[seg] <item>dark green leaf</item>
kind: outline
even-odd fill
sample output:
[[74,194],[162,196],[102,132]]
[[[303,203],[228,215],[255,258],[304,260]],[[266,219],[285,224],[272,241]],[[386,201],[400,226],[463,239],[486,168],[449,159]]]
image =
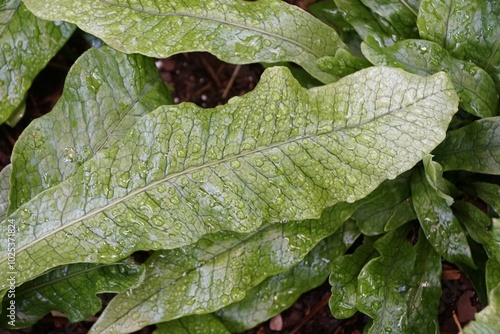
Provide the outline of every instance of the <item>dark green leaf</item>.
[[447,137],[433,152],[435,161],[441,164],[444,171],[455,170],[463,170],[473,172],[500,175],[500,117],[492,117],[478,120],[468,125],[456,130],[448,132]]
[[497,0],[482,0],[478,1],[460,0],[422,0],[417,24],[420,32],[420,37],[440,44],[455,57],[464,60],[474,62],[490,74],[496,84],[497,93],[500,93],[500,7]]
[[412,220],[417,218],[410,199],[410,175],[406,174],[392,180],[387,180],[363,200],[363,204],[354,214],[352,218],[356,221],[362,233],[366,235],[377,235],[396,228]]
[[240,332],[254,327],[287,309],[304,293],[320,285],[324,282],[331,270],[331,262],[343,254],[359,235],[359,231],[352,221],[348,221],[333,235],[323,240],[300,262],[289,271],[269,278],[251,290],[244,299],[239,302],[230,305],[220,310],[217,314],[227,328],[233,332]]
[[23,103],[27,92],[34,78],[46,65],[69,38],[75,29],[73,25],[61,22],[50,22],[38,18],[28,11],[21,0],[3,0],[0,4],[0,124],[5,122]]
[[[112,292],[116,293],[123,292],[141,283],[144,275],[144,267],[127,262],[102,265],[88,264],[75,264],[59,268],[22,285],[15,290],[15,308],[16,316],[15,327],[20,328],[29,327],[51,311],[56,310],[65,314],[71,322],[77,322],[95,314],[102,308],[101,299],[96,296],[97,293]],[[11,299],[6,295],[3,301],[3,311],[9,304]],[[10,319],[2,315],[0,325],[5,326]]]
[[496,184],[489,183],[483,182],[475,182],[469,185],[472,187],[473,196],[474,195],[478,197],[489,205],[495,210],[497,214],[500,214],[500,186]]
[[426,236],[432,246],[439,254],[452,263],[461,262],[475,268],[475,266],[467,240],[466,234],[462,227],[453,214],[452,210],[447,204],[445,199],[441,198],[433,187],[428,182],[423,168],[419,168],[412,176],[411,186],[413,205],[419,221]]
[[451,79],[460,98],[460,106],[466,111],[478,117],[489,117],[497,114],[498,104],[498,97],[495,90],[495,83],[487,73],[476,65],[467,61],[457,59],[450,56],[447,50],[436,43],[424,40],[405,40],[388,47],[381,48],[373,43],[363,43],[361,47],[363,53],[374,65],[394,66],[416,74],[424,75],[424,76],[443,71],[449,74]]
[[413,38],[418,37],[418,33],[416,25],[418,10],[418,5],[417,1],[397,0],[361,0],[363,4],[372,10],[372,11],[388,21],[397,32],[398,36],[406,38]]

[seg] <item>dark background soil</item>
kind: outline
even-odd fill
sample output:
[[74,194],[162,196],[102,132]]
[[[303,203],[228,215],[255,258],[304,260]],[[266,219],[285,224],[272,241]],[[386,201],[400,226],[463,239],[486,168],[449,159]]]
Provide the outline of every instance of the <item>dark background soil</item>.
[[[178,54],[156,62],[161,76],[173,89],[173,95],[175,103],[187,101],[193,102],[202,107],[212,107],[226,103],[229,98],[241,95],[253,89],[259,80],[263,68],[260,64],[244,65],[233,65],[225,63],[206,53]],[[61,95],[65,77],[72,63],[89,47],[81,32],[77,32],[68,43],[51,61],[46,68],[37,77],[28,93],[26,114],[14,129],[6,125],[0,126],[0,169],[9,163],[13,145],[24,128],[34,119],[50,111]],[[245,333],[252,334],[285,333],[289,334],[308,333],[361,333],[369,318],[359,313],[351,318],[338,320],[332,317],[328,307],[328,299],[330,295],[330,286],[326,283],[303,295],[292,307],[273,319]],[[443,290],[439,312],[439,320],[442,334],[454,334],[459,332],[459,327],[464,325],[473,318],[473,314],[480,309],[473,287],[467,278],[458,269],[444,262],[442,282]],[[55,312],[48,315],[33,327],[24,330],[8,331],[0,329],[0,333],[32,333],[36,334],[51,333],[64,333],[85,334],[97,318],[93,317],[72,325],[62,314]],[[154,325],[137,332],[142,334],[151,333],[154,329]],[[290,0],[289,2],[298,4],[305,9],[308,2]],[[102,296],[104,306],[112,296],[107,294]]]

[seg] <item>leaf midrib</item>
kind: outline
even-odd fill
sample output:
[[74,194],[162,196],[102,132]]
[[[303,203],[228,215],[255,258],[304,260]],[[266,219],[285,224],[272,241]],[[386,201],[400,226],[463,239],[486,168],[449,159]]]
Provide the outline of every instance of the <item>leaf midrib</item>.
[[[384,117],[392,115],[409,106],[418,104],[422,100],[427,99],[442,91],[439,91],[422,97],[409,104],[399,107],[360,123],[331,130],[331,131],[320,132],[304,136],[295,137],[295,138],[272,144],[262,148],[260,147],[253,150],[234,155],[199,166],[189,168],[180,172],[168,175],[161,179],[153,182],[143,187],[133,190],[128,194],[115,200],[104,206],[89,212],[71,222],[64,224],[57,228],[17,249],[17,253],[24,251],[40,241],[46,239],[55,234],[79,223],[95,215],[106,211],[110,208],[131,198],[141,193],[152,189],[161,184],[184,175],[191,174],[199,170],[216,166],[217,165],[226,163],[232,160],[242,158],[266,151],[284,145],[326,134],[326,135],[361,127]],[[1,264],[7,261],[6,255],[0,262]],[[32,199],[32,200],[46,192],[43,191]],[[15,211],[18,212],[22,206]],[[54,188],[45,190],[48,191]],[[62,184],[61,182],[58,186]]]
[[181,12],[169,13],[160,13],[121,4],[114,3],[110,1],[106,0],[98,0],[101,2],[110,6],[114,6],[128,9],[153,16],[160,17],[173,17],[177,16],[182,17],[187,17],[195,19],[216,22],[222,24],[236,27],[241,29],[245,29],[256,32],[260,34],[265,35],[281,40],[285,41],[302,49],[306,51],[311,54],[317,58],[320,58],[324,56],[317,53],[309,47],[297,41],[276,33],[270,32],[262,29],[247,25],[236,22],[228,21],[211,17],[197,15],[190,13]]

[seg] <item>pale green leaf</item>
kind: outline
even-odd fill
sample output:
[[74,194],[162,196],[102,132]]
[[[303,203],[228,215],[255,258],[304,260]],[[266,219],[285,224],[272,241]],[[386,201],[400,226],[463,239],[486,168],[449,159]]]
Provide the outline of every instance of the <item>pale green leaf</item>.
[[121,51],[129,53],[140,53],[153,57],[167,57],[178,53],[192,51],[207,51],[227,62],[234,63],[277,62],[288,61],[297,63],[322,82],[336,81],[339,77],[326,73],[318,68],[316,61],[324,56],[335,56],[338,48],[347,48],[334,30],[311,15],[295,6],[276,0],[246,1],[222,0],[191,0],[187,1],[175,0],[164,1],[148,0],[144,1],[108,0],[97,1],[87,0],[83,1],[63,0],[53,1],[25,0],[27,7],[42,18],[53,20],[63,20],[77,24],[80,28],[100,38],[109,45]]
[[[365,196],[387,178],[393,178],[412,167],[445,137],[445,131],[458,103],[452,84],[443,73],[425,79],[396,69],[375,67],[360,71],[333,84],[307,90],[301,87],[286,69],[275,67],[265,71],[258,86],[245,96],[231,99],[225,106],[203,110],[191,103],[161,107],[141,118],[125,137],[115,145],[99,152],[76,170],[72,177],[40,193],[13,213],[2,224],[12,223],[17,226],[17,282],[21,284],[55,266],[77,262],[109,263],[125,257],[136,250],[171,249],[192,243],[205,234],[223,230],[249,232],[258,228],[262,223],[319,217],[322,210],[338,202],[352,202]],[[6,243],[0,243],[0,273],[7,265]],[[1,289],[6,287],[6,279],[0,279]]]
[[500,283],[500,261],[499,261],[495,258],[491,258],[487,260],[485,271],[485,274],[486,288],[489,294],[497,285],[499,285]]
[[497,93],[500,93],[500,7],[496,0],[422,0],[417,23],[421,38],[433,41],[440,44],[451,53],[454,57],[475,63],[489,73],[495,82]]
[[351,24],[362,39],[365,40],[369,36],[373,38],[380,46],[388,46],[393,44],[400,39],[396,30],[389,22],[372,11],[368,8],[359,0],[334,0],[335,3],[346,21]]
[[26,93],[35,77],[65,43],[74,31],[75,27],[67,23],[46,21],[38,18],[28,11],[21,0],[3,0],[0,4],[0,124],[8,120],[11,115],[23,104]]
[[461,262],[475,268],[475,266],[467,240],[467,236],[464,230],[454,215],[446,200],[439,196],[437,192],[428,182],[423,168],[419,168],[412,176],[411,189],[412,193],[413,205],[419,221],[427,239],[436,251],[447,260],[453,263]]
[[157,329],[152,334],[199,334],[203,333],[218,334],[232,334],[221,322],[217,317],[212,314],[204,314],[202,315],[195,315],[189,316],[163,323],[156,324]]
[[489,257],[495,258],[498,261],[500,261],[500,221],[496,219],[492,219],[478,208],[469,202],[459,201],[453,207],[455,214],[458,219],[467,229],[471,238],[477,242],[483,245]]
[[381,48],[372,43],[363,43],[361,47],[363,53],[373,64],[398,67],[410,72],[426,76],[440,71],[444,71],[449,74],[451,79],[460,98],[460,106],[466,111],[478,117],[489,117],[497,114],[498,104],[498,97],[495,90],[495,84],[491,77],[482,69],[476,65],[470,62],[453,58],[448,51],[436,43],[430,41],[413,39],[399,42],[389,47]]
[[171,320],[187,315],[209,313],[243,299],[251,289],[268,277],[287,271],[303,259],[315,246],[319,241],[336,231],[343,222],[334,207],[324,212],[320,220],[291,221],[285,224],[277,223],[265,226],[255,232],[246,234],[223,231],[203,237],[196,244],[172,250],[156,252],[147,262],[147,275],[143,283],[138,287],[115,297],[92,328],[91,333],[127,333],[138,330],[147,325]]
[[0,172],[0,220],[4,220],[6,218],[8,209],[10,204],[9,197],[10,187],[10,180],[12,168],[11,163],[3,168]]
[[490,183],[482,182],[474,182],[470,184],[473,195],[478,197],[490,206],[495,210],[497,214],[500,214],[500,185]]
[[405,297],[408,310],[406,321],[408,325],[408,329],[407,333],[419,333],[426,334],[439,333],[439,323],[437,318],[442,291],[441,286],[442,265],[440,256],[432,247],[428,242],[423,233],[420,233],[418,242],[415,248],[416,256],[415,263],[410,280],[408,284],[408,290]]
[[354,242],[359,235],[359,231],[353,221],[348,221],[333,235],[323,240],[300,262],[289,271],[269,278],[252,289],[243,300],[225,307],[217,312],[218,317],[231,332],[239,332],[250,329],[267,320],[287,309],[304,293],[320,285],[324,282],[331,270],[331,262],[344,253]]
[[447,133],[447,138],[433,151],[434,159],[443,167],[443,171],[456,170],[463,170],[473,172],[500,175],[500,117],[492,117],[478,120],[468,125],[456,130]]
[[64,91],[52,112],[33,121],[23,132],[17,141],[11,159],[15,176],[12,180],[11,205],[9,212],[13,212],[22,204],[28,201],[44,190],[58,184],[74,174],[78,167],[101,151],[116,144],[142,116],[162,105],[171,103],[166,86],[159,75],[153,60],[139,55],[125,55],[107,47],[99,49],[91,49],[78,59],[68,74]]
[[356,305],[360,311],[370,316],[373,320],[364,332],[376,334],[392,332],[397,333],[406,333],[408,327],[406,320],[408,309],[405,298],[405,294],[408,283],[411,278],[416,256],[415,249],[407,239],[408,225],[397,230],[389,232],[375,242],[374,246],[381,256],[371,260],[362,269],[358,277]]
[[396,228],[411,220],[416,219],[416,215],[411,202],[410,185],[410,175],[405,174],[393,180],[387,180],[363,200],[363,204],[354,214],[352,218],[356,221],[362,233],[366,235],[377,235]]
[[432,160],[433,155],[428,154],[423,159],[423,163],[425,175],[427,181],[431,187],[435,190],[439,197],[444,198],[448,206],[451,206],[454,202],[453,196],[458,196],[459,192],[454,185],[454,184],[447,180],[443,177],[443,173],[442,166],[438,163]]
[[332,263],[332,268],[329,280],[331,287],[332,294],[329,301],[330,309],[334,317],[341,319],[350,317],[358,311],[356,304],[358,284],[358,277],[365,264],[377,254],[373,247],[373,242],[370,240],[357,248],[354,253],[342,256],[336,259]]
[[[16,288],[15,293],[15,311],[16,319],[15,324],[17,328],[29,327],[54,309],[65,314],[71,322],[81,321],[97,313],[102,307],[101,299],[95,295],[99,293],[110,292],[116,293],[123,292],[141,283],[144,275],[144,267],[128,262],[121,262],[112,264],[101,265],[89,264],[74,264],[58,268]],[[3,304],[4,311],[10,302],[8,294],[4,297]],[[0,325],[5,326],[10,319],[3,316]]]
[[475,320],[471,322],[463,329],[462,334],[496,334],[500,332],[500,285],[499,283],[491,292],[488,297],[489,301],[489,305],[479,313],[475,315]]
[[399,0],[361,0],[363,4],[372,10],[372,11],[388,21],[397,32],[398,36],[406,38],[413,38],[418,37],[418,33],[416,25],[418,10],[418,5],[417,1]]

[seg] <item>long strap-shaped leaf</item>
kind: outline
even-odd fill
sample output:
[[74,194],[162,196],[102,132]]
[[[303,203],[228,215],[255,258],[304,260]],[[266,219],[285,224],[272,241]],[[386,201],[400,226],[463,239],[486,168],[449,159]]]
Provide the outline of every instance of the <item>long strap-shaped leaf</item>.
[[316,78],[324,82],[331,82],[337,80],[336,76],[323,72],[315,62],[323,57],[334,57],[338,49],[348,49],[334,30],[304,11],[277,0],[244,1],[224,0],[170,0],[166,1],[150,0],[98,0],[75,1],[71,0],[44,1],[38,0],[26,0],[26,6],[38,16],[52,20],[62,20],[75,23],[82,29],[99,37],[112,47],[127,53],[140,53],[153,57],[165,57],[178,53],[192,51],[207,51],[228,62],[235,63],[276,62],[291,61],[300,65]]
[[[255,90],[243,97],[230,100],[228,104],[214,109],[203,110],[192,104],[161,107],[143,117],[123,140],[98,154],[80,167],[73,176],[36,196],[1,223],[17,225],[17,244],[16,267],[18,284],[30,279],[57,265],[78,262],[113,262],[139,249],[169,249],[192,243],[205,234],[223,229],[246,232],[257,229],[263,222],[307,219],[318,217],[323,209],[341,201],[354,201],[365,196],[385,179],[394,177],[412,167],[444,138],[447,126],[457,108],[458,100],[451,81],[442,73],[426,78],[410,74],[398,69],[375,67],[360,71],[333,84],[309,90],[303,89],[286,69],[278,67],[266,70]],[[6,245],[2,242],[0,248],[1,288],[5,288],[9,266]]]

